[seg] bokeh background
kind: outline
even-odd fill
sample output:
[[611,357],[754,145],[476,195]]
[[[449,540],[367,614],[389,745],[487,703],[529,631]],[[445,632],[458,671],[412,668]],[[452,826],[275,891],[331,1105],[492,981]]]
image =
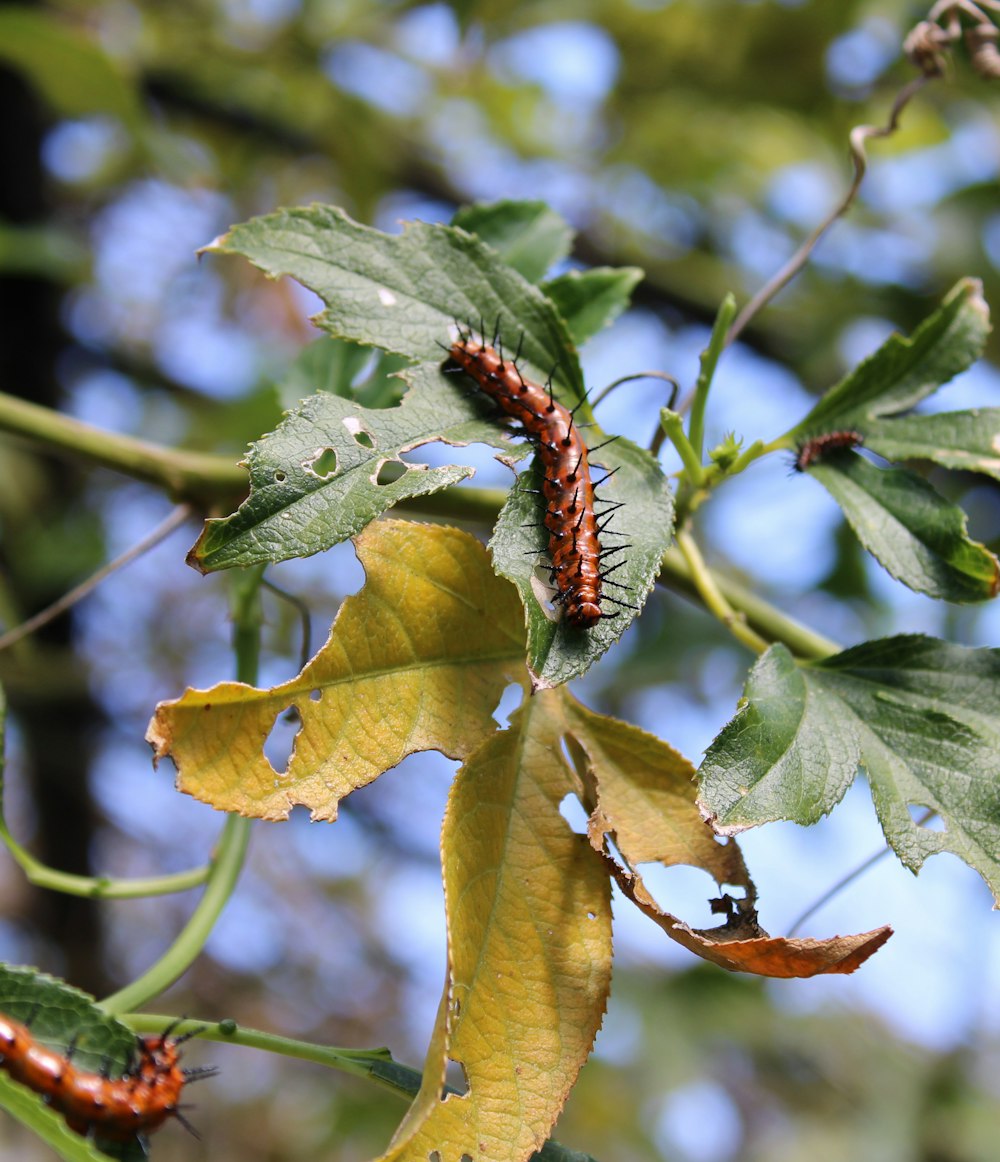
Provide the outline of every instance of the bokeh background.
[[[849,179],[845,137],[855,123],[884,121],[894,95],[912,74],[899,45],[924,10],[904,0],[558,0],[413,3],[354,0],[69,0],[0,6],[0,388],[118,432],[236,457],[290,405],[274,383],[315,332],[306,319],[317,304],[292,283],[268,283],[237,259],[196,261],[194,251],[235,222],[280,206],[328,201],[387,231],[406,219],[446,220],[465,201],[522,196],[547,200],[578,230],[578,262],[640,265],[647,273],[632,310],[582,352],[590,385],[653,367],[691,384],[717,303],[729,289],[744,301],[834,204]],[[810,919],[806,934],[822,936],[893,923],[897,935],[853,977],[769,984],[702,965],[619,900],[614,991],[604,1029],[555,1134],[604,1162],[814,1162],[855,1157],[891,1162],[989,1162],[1000,1126],[1000,941],[988,891],[970,870],[942,855],[915,878],[888,856]],[[421,1064],[445,969],[437,836],[453,765],[421,754],[350,798],[337,825],[310,824],[305,814],[255,831],[246,875],[199,962],[156,1007],[349,1047],[388,1044],[400,1061]],[[192,522],[38,636],[0,655],[0,677],[11,703],[6,806],[14,833],[49,863],[70,871],[149,876],[202,863],[222,823],[217,813],[174,792],[168,766],[153,774],[143,732],[156,701],[231,676],[226,577],[198,577],[182,560],[198,529]],[[710,405],[709,439],[773,437],[892,330],[912,328],[961,275],[977,276],[1000,304],[1000,94],[962,61],[907,109],[899,135],[876,145],[860,201],[822,244],[809,267],[724,358]],[[699,527],[711,559],[791,613],[845,644],[894,632],[925,631],[967,644],[1000,642],[996,609],[947,607],[906,591],[863,557],[822,488],[773,456],[717,495]],[[401,1102],[355,1079],[249,1050],[207,1045],[189,1056],[223,1071],[197,1093],[200,1143],[171,1127],[154,1142],[162,1159],[356,1162],[377,1155],[404,1111]],[[16,625],[148,532],[171,507],[151,489],[5,437],[0,440],[0,621]],[[661,591],[622,642],[577,688],[583,700],[663,736],[695,761],[733,711],[750,658],[703,613]],[[194,906],[190,896],[100,906],[33,890],[0,852],[0,959],[37,965],[101,996],[137,975],[159,955]],[[819,827],[770,826],[743,839],[769,931],[783,934],[824,891],[883,844],[861,783]],[[316,558],[279,565],[268,576],[309,603],[318,647],[341,599],[364,580],[348,545]],[[648,379],[622,387],[600,408],[603,428],[649,440],[664,386]],[[279,682],[298,670],[300,623],[289,605],[267,596],[263,682]],[[1000,545],[997,487],[953,473],[934,482],[967,506],[977,538]],[[693,924],[708,923],[708,877],[676,868],[652,881],[663,902]],[[934,398],[935,409],[1000,403],[1000,375],[985,361]],[[446,450],[479,466],[476,484],[510,481],[483,449]],[[1,1120],[3,1158],[48,1157]],[[277,762],[295,730],[271,740]]]

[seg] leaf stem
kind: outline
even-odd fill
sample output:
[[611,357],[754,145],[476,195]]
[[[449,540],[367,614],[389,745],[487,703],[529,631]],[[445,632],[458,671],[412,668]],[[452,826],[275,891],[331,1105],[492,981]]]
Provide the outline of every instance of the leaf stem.
[[[771,642],[782,641],[799,657],[819,660],[840,652],[841,646],[785,614],[738,582],[705,568],[713,583],[730,607],[744,617],[751,628]],[[669,549],[662,559],[659,582],[688,596],[704,601],[696,584],[690,564],[678,547]]]
[[130,1012],[120,1015],[120,1019],[137,1032],[159,1032],[172,1027],[178,1035],[194,1031],[202,1039],[259,1049],[337,1069],[361,1077],[368,1077],[409,1098],[419,1090],[421,1079],[420,1071],[394,1062],[388,1048],[356,1050],[319,1045],[241,1026],[235,1021],[204,1022],[197,1020],[176,1021],[176,1017]]
[[726,599],[708,568],[694,539],[688,531],[681,529],[676,534],[677,547],[689,566],[691,576],[699,595],[711,613],[719,619],[741,643],[758,654],[763,653],[770,644],[749,627],[744,616],[736,612]]
[[[791,938],[799,931],[806,921],[849,885],[892,852],[892,848],[887,845],[875,852],[843,876],[798,916],[787,932],[787,937]],[[934,809],[929,809],[913,822],[918,827],[924,825],[938,813]]]
[[116,558],[103,566],[83,582],[72,589],[43,610],[0,636],[0,651],[4,650],[53,620],[85,597],[110,575],[144,554],[165,539],[191,515],[191,507],[184,504],[175,507],[167,517],[151,532]]
[[229,457],[176,450],[98,428],[56,411],[0,392],[0,430],[26,437],[50,447],[64,449],[74,455],[159,487],[178,502],[186,501],[201,507],[235,502],[247,491],[247,472]]
[[[371,1080],[400,1097],[411,1099],[418,1093],[422,1082],[422,1072],[395,1061],[387,1048],[356,1050],[323,1046],[241,1026],[235,1021],[204,1022],[196,1020],[179,1021],[171,1016],[131,1012],[118,1015],[119,1019],[138,1033],[158,1033],[170,1028],[179,1035],[195,1032],[200,1039],[260,1049],[333,1068],[345,1073]],[[572,1151],[550,1138],[528,1162],[596,1162],[591,1156]],[[456,1094],[460,1091],[445,1085],[445,1093]]]
[[704,421],[708,395],[719,359],[726,346],[726,337],[736,312],[736,300],[732,293],[728,293],[720,305],[713,327],[709,343],[700,358],[700,372],[692,395],[689,428],[689,440],[700,462],[704,453]]
[[699,454],[684,431],[682,415],[664,407],[660,412],[660,423],[667,437],[675,447],[682,461],[691,488],[697,489],[702,486],[704,479],[704,471]]
[[[236,885],[243,867],[250,834],[250,821],[232,813],[227,818],[215,853],[211,862],[204,893],[187,923],[164,955],[138,979],[99,1003],[103,1009],[116,1014],[139,1007],[163,991],[187,970],[201,952]],[[237,680],[252,684],[257,678],[261,627],[260,583],[264,569],[260,567],[234,573],[232,604],[234,624],[233,636]]]

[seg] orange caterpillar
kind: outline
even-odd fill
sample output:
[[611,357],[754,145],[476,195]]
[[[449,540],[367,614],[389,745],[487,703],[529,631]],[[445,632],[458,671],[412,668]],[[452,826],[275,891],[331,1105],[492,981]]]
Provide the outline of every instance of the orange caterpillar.
[[[471,334],[461,334],[448,350],[451,359],[521,427],[537,446],[543,472],[544,527],[548,530],[552,573],[568,624],[577,629],[591,628],[610,615],[601,611],[602,585],[607,574],[619,565],[602,571],[601,558],[620,549],[601,550],[599,536],[603,530],[594,508],[594,486],[591,480],[587,447],[574,424],[572,413],[553,398],[551,391],[523,377],[515,359],[509,361],[484,341],[476,341]],[[626,604],[606,595],[602,599]]]
[[179,1101],[185,1082],[214,1075],[215,1069],[183,1070],[179,1064],[179,1046],[194,1034],[172,1039],[168,1030],[160,1035],[137,1037],[133,1062],[124,1076],[113,1079],[78,1069],[70,1060],[71,1051],[65,1057],[39,1044],[26,1026],[0,1013],[0,1067],[16,1081],[44,1096],[49,1105],[63,1115],[70,1128],[80,1134],[115,1142],[125,1142],[158,1129],[169,1117],[174,1117],[192,1133],[196,1133],[179,1111]]
[[795,470],[801,472],[806,470],[810,465],[834,454],[852,449],[864,444],[864,438],[859,432],[852,430],[845,430],[825,433],[806,440],[799,448],[794,466]]

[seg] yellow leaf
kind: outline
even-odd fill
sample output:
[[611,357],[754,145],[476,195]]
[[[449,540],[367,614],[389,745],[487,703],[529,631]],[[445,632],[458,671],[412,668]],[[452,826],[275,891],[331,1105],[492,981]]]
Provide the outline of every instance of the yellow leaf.
[[[524,679],[524,620],[514,588],[494,575],[484,548],[470,535],[454,529],[396,521],[372,523],[355,543],[368,580],[360,593],[345,600],[324,646],[296,678],[266,691],[231,681],[206,690],[188,690],[180,699],[159,704],[146,734],[158,759],[169,755],[177,766],[179,788],[220,809],[266,819],[284,819],[295,804],[307,805],[316,819],[335,819],[339,800],[418,750],[436,749],[453,758],[465,758],[497,727],[492,714],[506,685]],[[262,749],[275,721],[291,707],[297,708],[302,722],[286,772],[275,771]]]
[[[572,782],[560,746],[557,690],[535,696],[512,717],[510,728],[486,742],[458,773],[449,801],[442,840],[449,947],[449,975],[421,1090],[383,1162],[520,1162],[541,1146],[591,1048],[604,1011],[611,967],[610,888],[608,877],[584,838],[573,833],[558,809]],[[441,1097],[448,1059],[464,1066],[469,1092]]]

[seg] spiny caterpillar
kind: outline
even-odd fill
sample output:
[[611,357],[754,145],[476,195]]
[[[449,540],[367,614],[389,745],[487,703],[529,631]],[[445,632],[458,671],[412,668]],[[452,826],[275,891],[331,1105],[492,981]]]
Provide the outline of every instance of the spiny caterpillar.
[[563,604],[567,623],[578,630],[592,628],[603,618],[616,616],[602,612],[602,600],[621,605],[626,604],[601,592],[608,574],[621,566],[602,567],[602,559],[629,546],[602,549],[599,541],[611,513],[621,505],[613,504],[603,513],[597,515],[587,447],[574,423],[573,413],[554,399],[550,383],[545,387],[524,378],[517,365],[520,349],[513,359],[504,359],[503,352],[459,328],[458,337],[448,349],[450,358],[523,429],[536,446],[543,472],[544,527],[548,530],[552,577],[558,592],[555,600]]
[[849,450],[863,444],[863,437],[859,432],[852,430],[844,430],[819,435],[806,440],[799,448],[794,467],[799,472],[805,471],[810,465],[836,452]]
[[179,1100],[185,1083],[215,1075],[215,1068],[181,1069],[179,1047],[194,1034],[171,1039],[169,1029],[162,1034],[137,1037],[133,1061],[124,1076],[115,1079],[78,1069],[72,1062],[73,1044],[64,1056],[38,1043],[27,1026],[0,1013],[0,1068],[15,1080],[43,1096],[49,1105],[63,1115],[69,1127],[80,1134],[114,1142],[125,1142],[158,1129],[170,1116],[176,1118],[190,1133],[198,1135],[179,1111]]

